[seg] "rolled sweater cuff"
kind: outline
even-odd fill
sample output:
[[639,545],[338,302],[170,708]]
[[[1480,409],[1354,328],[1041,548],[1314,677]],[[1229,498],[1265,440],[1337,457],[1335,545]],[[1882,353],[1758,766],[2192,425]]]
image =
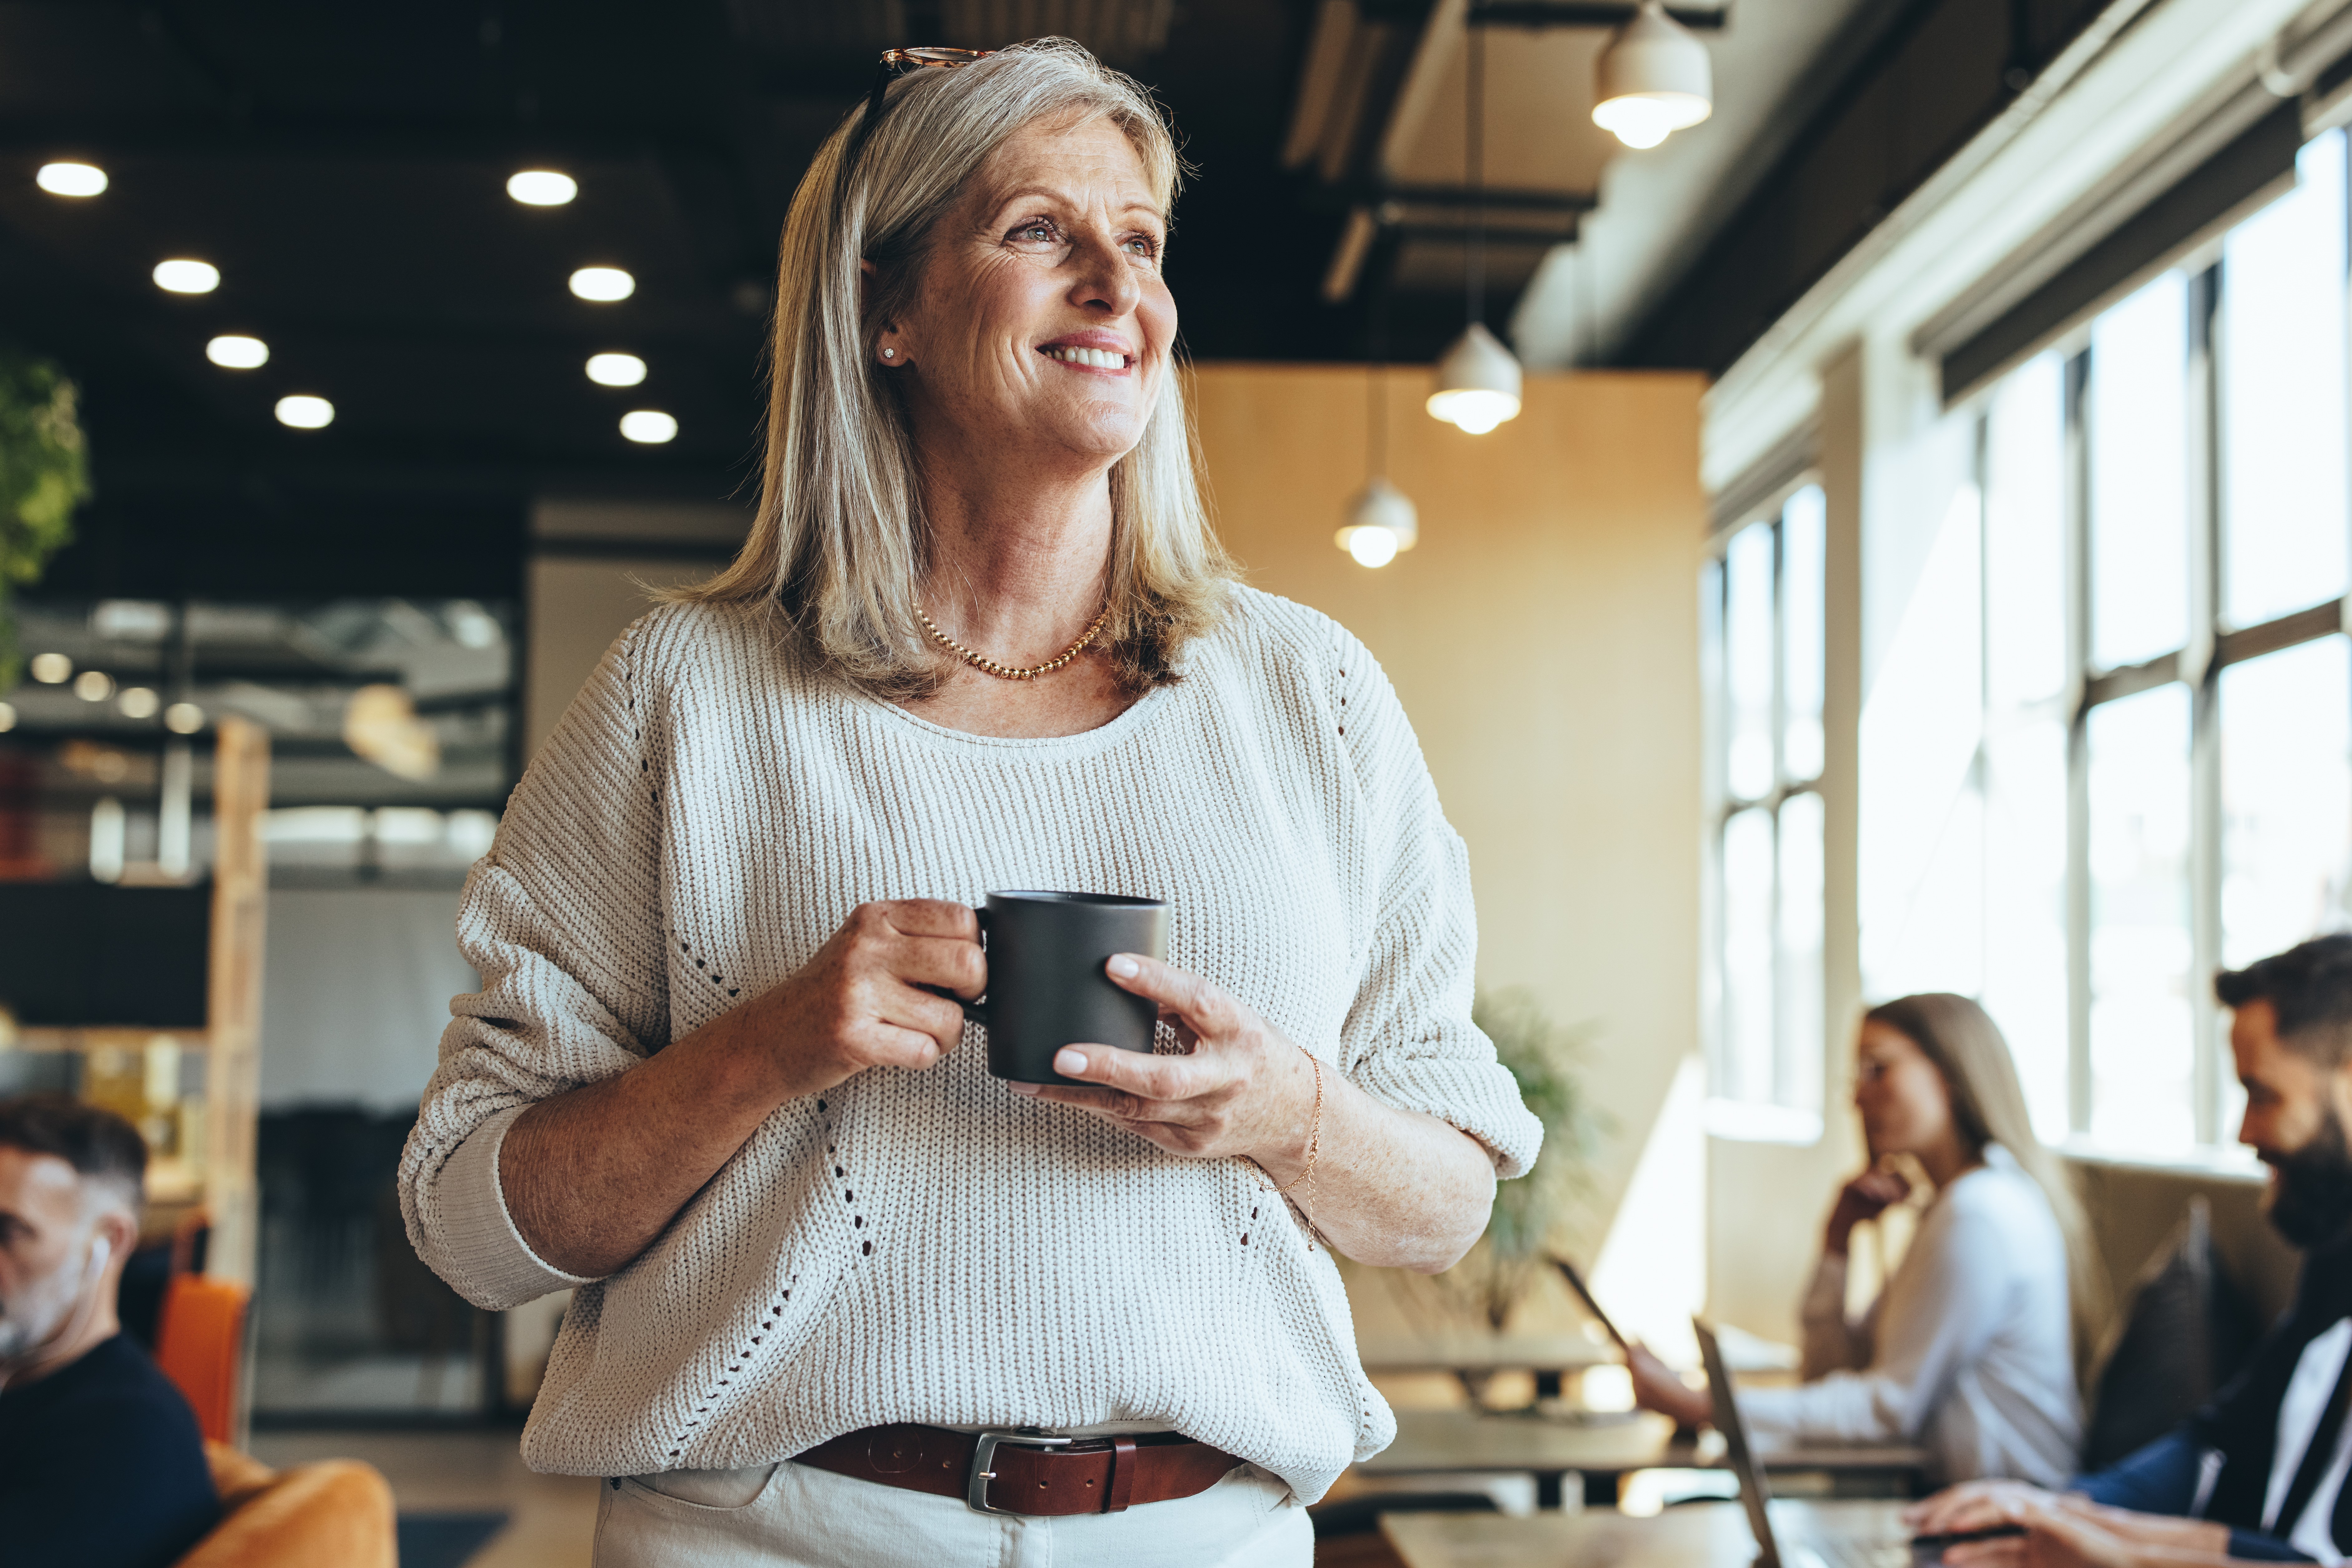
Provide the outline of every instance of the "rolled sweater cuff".
[[558,1290],[592,1282],[562,1270],[540,1258],[520,1233],[506,1205],[499,1172],[499,1152],[509,1129],[530,1106],[521,1104],[489,1118],[464,1141],[444,1164],[435,1184],[440,1243],[453,1271],[470,1288],[465,1292],[479,1304],[495,1304],[498,1309],[518,1305]]

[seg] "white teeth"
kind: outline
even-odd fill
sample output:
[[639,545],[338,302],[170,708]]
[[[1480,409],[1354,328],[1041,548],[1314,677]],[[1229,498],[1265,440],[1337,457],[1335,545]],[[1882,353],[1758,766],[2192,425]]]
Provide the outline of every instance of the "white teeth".
[[1116,352],[1076,347],[1046,347],[1044,353],[1062,362],[1105,369],[1123,369],[1128,363],[1127,356]]

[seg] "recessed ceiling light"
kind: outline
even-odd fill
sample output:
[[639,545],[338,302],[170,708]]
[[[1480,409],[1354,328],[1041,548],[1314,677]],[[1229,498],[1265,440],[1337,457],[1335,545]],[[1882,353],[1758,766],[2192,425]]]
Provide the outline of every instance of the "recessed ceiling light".
[[108,187],[109,180],[103,170],[89,164],[75,162],[53,162],[42,165],[37,173],[37,184],[41,189],[57,195],[82,198],[101,195]]
[[543,206],[565,205],[572,201],[577,194],[577,183],[570,176],[559,172],[544,170],[527,170],[513,174],[507,183],[507,192],[512,199],[521,204]]
[[298,429],[316,429],[324,427],[333,421],[335,412],[331,402],[322,397],[305,395],[294,395],[279,398],[275,406],[276,416],[282,424]]
[[173,704],[163,711],[166,728],[178,734],[191,734],[202,730],[205,717],[202,709],[193,702],[183,701]]
[[570,291],[583,300],[602,302],[616,301],[626,299],[634,292],[635,281],[631,274],[622,268],[604,267],[588,267],[573,271],[569,280]]
[[653,410],[635,410],[624,415],[620,422],[620,432],[629,440],[642,444],[664,444],[675,439],[678,428],[677,420],[668,413]]
[[111,696],[115,689],[115,682],[104,672],[88,668],[75,678],[72,689],[77,696],[87,702],[100,702]]
[[152,278],[157,286],[168,291],[185,294],[208,293],[216,289],[220,281],[220,273],[215,266],[200,260],[175,258],[160,262],[153,269]]
[[67,655],[56,652],[45,652],[36,655],[29,662],[29,671],[37,681],[46,684],[62,684],[73,675],[73,662]]
[[132,687],[122,689],[117,700],[119,709],[125,717],[135,720],[142,720],[152,717],[158,711],[160,701],[157,693],[152,689],[142,687]]
[[269,351],[266,343],[257,338],[246,335],[227,334],[213,337],[206,345],[206,356],[215,365],[239,370],[258,368],[268,363]]
[[624,353],[600,353],[590,357],[586,363],[586,374],[591,380],[600,384],[618,387],[634,386],[643,382],[646,374],[646,363],[638,356]]
[[0,701],[0,731],[6,731],[14,729],[17,721],[17,712],[14,706],[5,701]]

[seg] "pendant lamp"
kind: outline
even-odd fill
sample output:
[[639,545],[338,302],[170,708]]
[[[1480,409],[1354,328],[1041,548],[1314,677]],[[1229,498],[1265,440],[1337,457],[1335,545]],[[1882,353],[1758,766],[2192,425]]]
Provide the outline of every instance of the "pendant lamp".
[[1417,510],[1412,502],[1385,477],[1386,402],[1382,376],[1377,360],[1368,370],[1368,451],[1370,476],[1365,486],[1349,503],[1344,524],[1335,533],[1335,542],[1363,566],[1375,568],[1387,564],[1398,552],[1413,548],[1418,537]]
[[1643,0],[1633,16],[1617,32],[1598,58],[1593,121],[1629,147],[1644,150],[1661,144],[1672,132],[1704,121],[1712,113],[1711,60],[1704,43],[1665,13],[1662,0]]
[[1484,324],[1484,243],[1483,167],[1484,28],[1471,28],[1466,66],[1465,181],[1472,210],[1465,261],[1466,327],[1438,362],[1435,386],[1425,405],[1433,417],[1472,435],[1484,435],[1518,414],[1521,406],[1522,370],[1512,352]]

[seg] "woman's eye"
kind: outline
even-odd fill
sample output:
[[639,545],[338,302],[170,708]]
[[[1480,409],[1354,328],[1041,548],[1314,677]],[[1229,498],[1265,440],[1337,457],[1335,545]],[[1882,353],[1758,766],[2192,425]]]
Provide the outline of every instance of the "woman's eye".
[[1146,236],[1133,236],[1126,243],[1126,247],[1132,254],[1148,258],[1156,257],[1159,248],[1158,242],[1152,237]]
[[1051,224],[1040,221],[1023,226],[1015,231],[1015,237],[1024,241],[1038,243],[1049,242],[1055,237]]

